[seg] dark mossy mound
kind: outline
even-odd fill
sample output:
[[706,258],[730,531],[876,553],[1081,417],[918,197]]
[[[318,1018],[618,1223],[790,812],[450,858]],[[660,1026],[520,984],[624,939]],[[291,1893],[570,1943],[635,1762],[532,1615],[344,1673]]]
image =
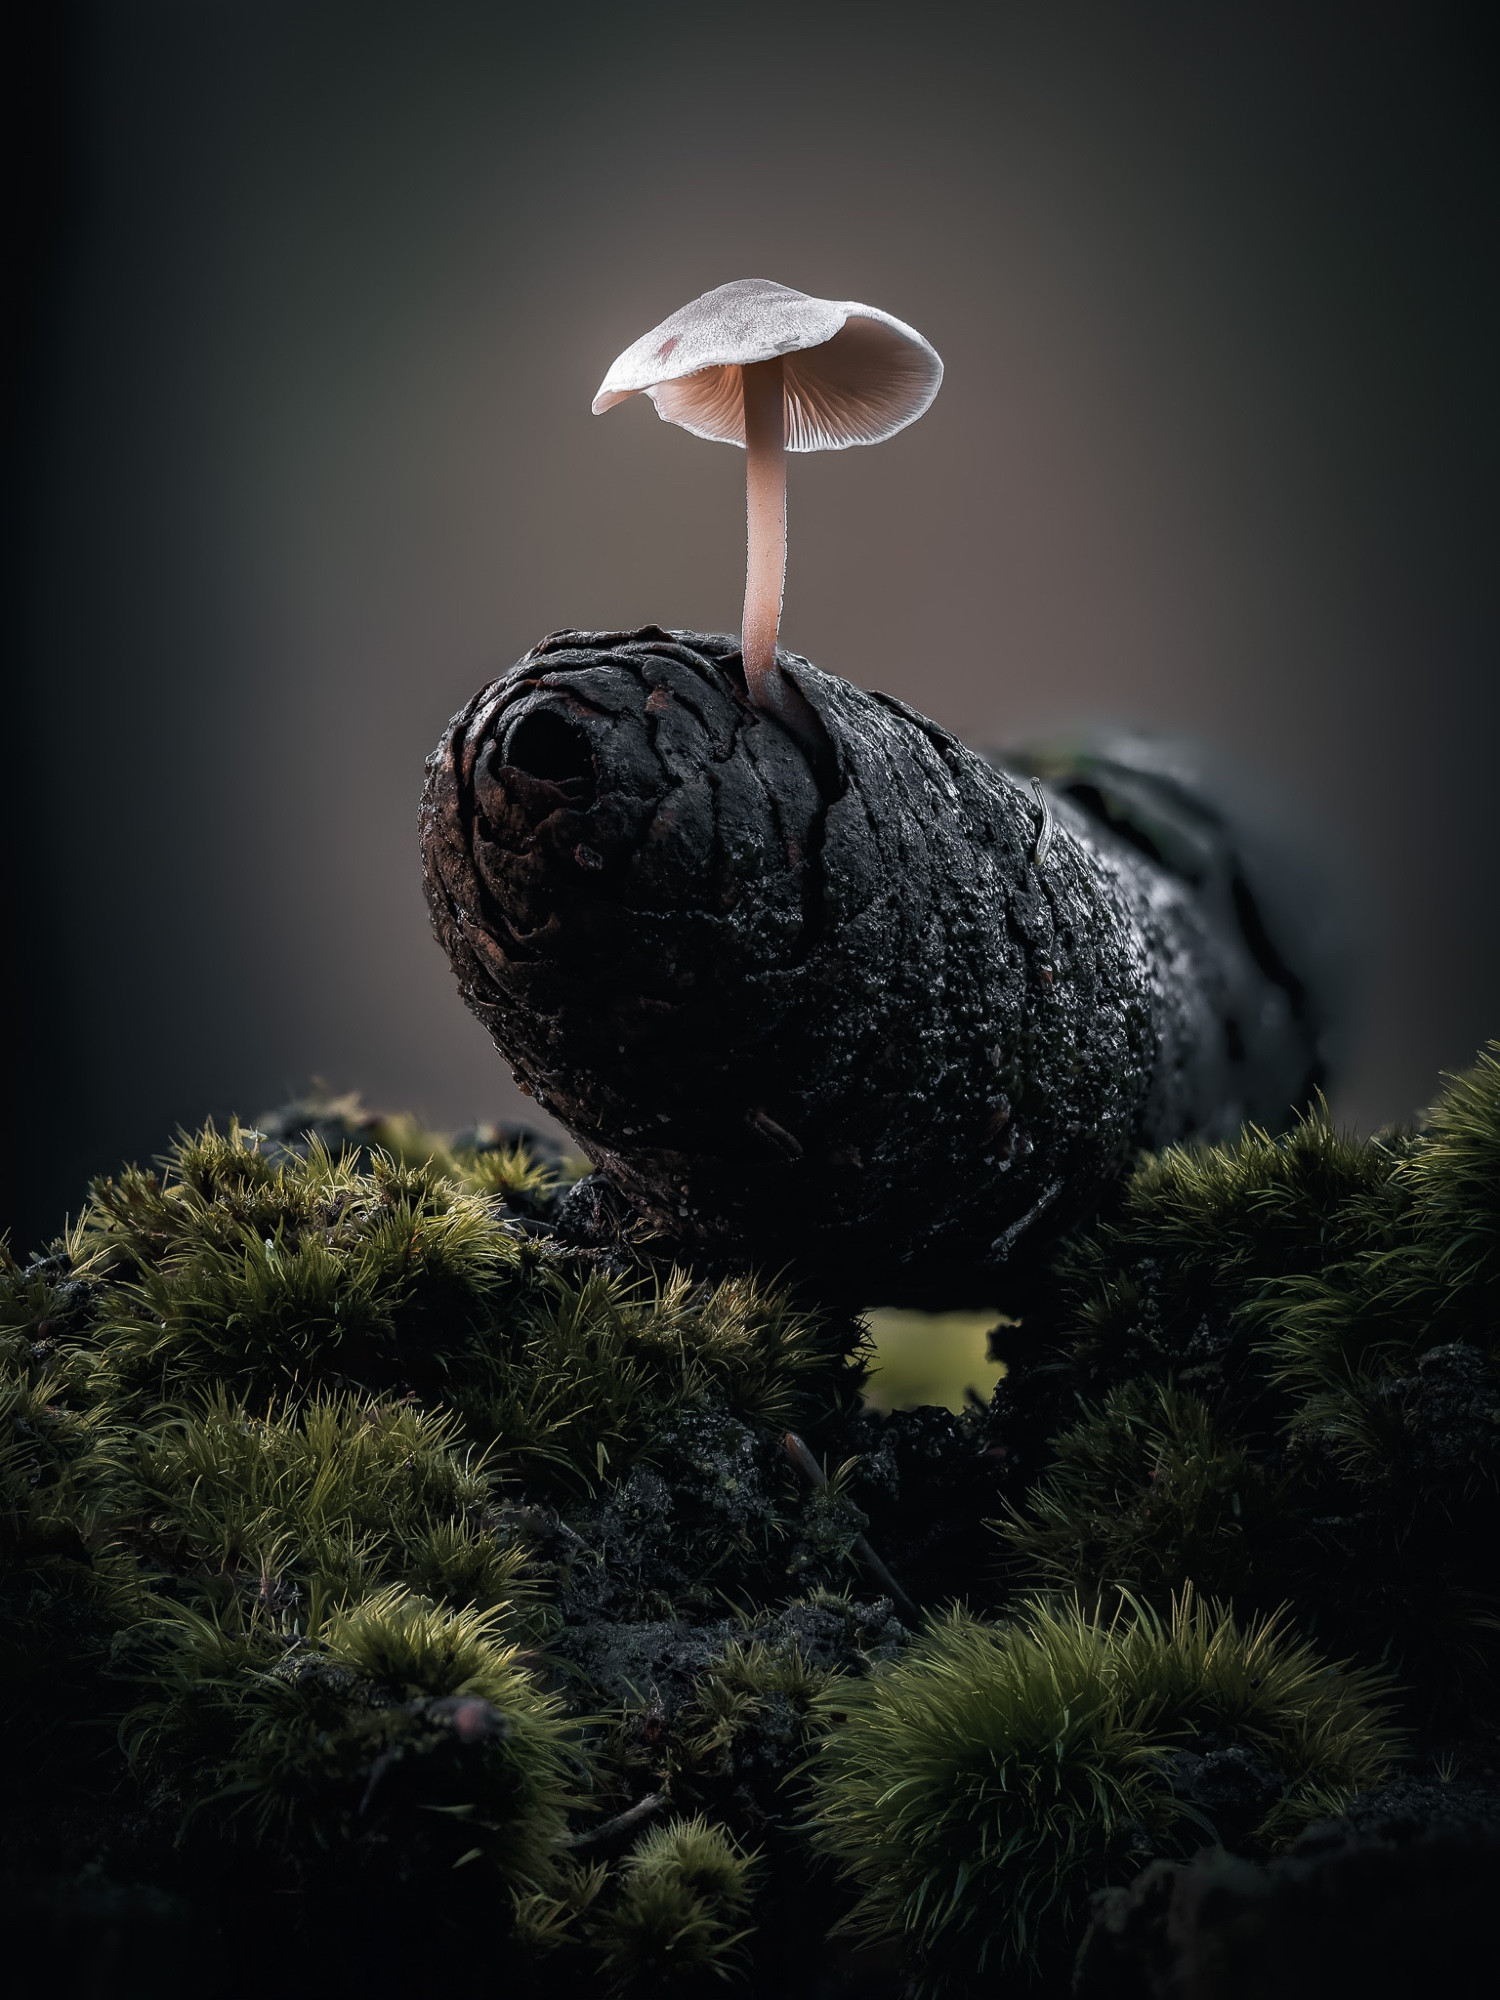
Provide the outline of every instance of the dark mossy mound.
[[288,1979],[362,1995],[450,1977],[502,1992],[694,1993],[888,2000],[901,1993],[1068,1992],[1078,1950],[1089,1996],[1298,1993],[1314,1945],[1379,1908],[1383,1961],[1446,1991],[1444,1911],[1496,1885],[1500,1510],[1500,1064],[1486,1056],[1415,1133],[1357,1145],[1315,1120],[1286,1138],[1153,1157],[994,1337],[1008,1371],[988,1407],[875,1415],[862,1406],[863,1327],[747,1279],[717,1284],[561,1247],[552,1234],[563,1169],[525,1136],[477,1131],[451,1143],[332,1104],[181,1142],[163,1169],[102,1180],[64,1240],[0,1275],[0,1690],[6,1734],[0,1894],[60,1994],[233,1993]]
[[1093,1592],[1117,1580],[1162,1606],[1183,1577],[1251,1612],[1289,1603],[1301,1625],[1331,1652],[1388,1659],[1425,1726],[1461,1726],[1492,1696],[1500,1604],[1500,1355],[1500,1065],[1489,1055],[1443,1094],[1422,1131],[1355,1145],[1315,1119],[1281,1141],[1248,1132],[1234,1148],[1159,1154],[1130,1181],[1114,1215],[1071,1249],[992,1408],[991,1433],[1009,1465],[1011,1582]]

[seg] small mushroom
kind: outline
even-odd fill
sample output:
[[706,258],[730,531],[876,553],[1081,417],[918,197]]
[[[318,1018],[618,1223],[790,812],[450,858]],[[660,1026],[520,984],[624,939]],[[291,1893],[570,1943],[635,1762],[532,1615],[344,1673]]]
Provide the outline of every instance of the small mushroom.
[[591,404],[596,415],[644,391],[662,417],[703,438],[744,446],[747,453],[747,570],[741,648],[750,700],[794,723],[800,703],[777,667],[776,652],[786,565],[785,452],[839,449],[881,442],[923,415],[936,395],[943,373],[941,358],[919,332],[887,313],[862,304],[819,299],[770,281],[750,278],[717,287],[680,309],[618,356]]

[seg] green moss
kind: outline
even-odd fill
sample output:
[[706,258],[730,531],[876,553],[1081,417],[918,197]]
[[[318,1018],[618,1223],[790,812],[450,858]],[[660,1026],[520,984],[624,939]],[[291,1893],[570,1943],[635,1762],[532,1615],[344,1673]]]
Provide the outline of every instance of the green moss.
[[1396,1179],[1410,1142],[1399,1135],[1363,1143],[1340,1134],[1321,1111],[1275,1139],[1251,1127],[1228,1147],[1174,1147],[1143,1161],[1124,1188],[1116,1215],[1065,1252],[1059,1274],[1079,1360],[1103,1385],[1171,1372],[1175,1378],[1228,1403],[1256,1423],[1274,1419],[1275,1401],[1252,1353],[1260,1308],[1283,1280],[1322,1270],[1384,1244],[1392,1218],[1405,1204]]
[[583,1747],[578,1728],[505,1639],[500,1611],[450,1610],[393,1586],[345,1606],[324,1611],[313,1598],[301,1618],[263,1602],[222,1623],[178,1607],[150,1628],[135,1658],[158,1692],[127,1719],[125,1734],[136,1773],[192,1800],[191,1818],[206,1814],[274,1849],[281,1866],[341,1848],[369,1850],[360,1866],[387,1860],[404,1877],[441,1873],[463,1860],[485,1862],[514,1886],[546,1882],[565,1836],[567,1809],[577,1796]]
[[1263,1597],[1259,1575],[1269,1568],[1273,1594],[1281,1577],[1276,1564],[1284,1502],[1282,1483],[1264,1457],[1226,1431],[1201,1398],[1166,1382],[1132,1381],[1111,1390],[1098,1407],[1053,1440],[1051,1467],[1001,1529],[1025,1576],[1098,1594],[1111,1585],[1125,1585],[1163,1606],[1187,1579],[1214,1596],[1253,1601]]
[[[1265,1356],[1274,1379],[1299,1399],[1292,1426],[1299,1441],[1326,1453],[1357,1480],[1382,1483],[1444,1474],[1462,1491],[1495,1482],[1488,1427],[1434,1455],[1420,1435],[1428,1420],[1415,1372],[1439,1349],[1471,1348],[1485,1373],[1493,1374],[1500,1297],[1500,1061],[1486,1052],[1472,1070],[1451,1080],[1392,1176],[1393,1205],[1385,1228],[1362,1255],[1336,1259],[1319,1269],[1289,1275],[1268,1297],[1261,1312]],[[1490,1402],[1500,1402],[1500,1385],[1490,1386]]]
[[615,1897],[603,1907],[594,1929],[605,1972],[615,1992],[640,1995],[718,1990],[743,1967],[743,1945],[750,1933],[743,1920],[748,1913],[754,1874],[754,1858],[742,1853],[725,1830],[700,1817],[674,1821],[646,1835],[626,1861]]
[[249,1582],[261,1596],[273,1591],[334,1596],[398,1579],[462,1601],[500,1602],[513,1590],[522,1564],[516,1550],[502,1546],[484,1520],[495,1490],[482,1456],[465,1444],[456,1416],[342,1391],[281,1401],[256,1416],[220,1388],[197,1413],[164,1417],[115,1460],[128,1484],[141,1543],[219,1602]]
[[[920,1988],[962,1991],[1003,1976],[1060,1992],[1090,1894],[1207,1836],[1264,1857],[1398,1755],[1388,1704],[1419,1737],[1493,1728],[1500,1625],[1491,1554],[1500,1533],[1500,1064],[1492,1054],[1447,1089],[1421,1131],[1355,1143],[1318,1117],[1290,1134],[1148,1160],[995,1332],[1007,1370],[990,1403],[881,1413],[864,1406],[865,1329],[751,1280],[616,1266],[559,1248],[549,1225],[564,1169],[501,1133],[448,1142],[340,1100],[181,1139],[161,1165],[100,1180],[68,1236],[31,1264],[0,1258],[0,1684],[11,1784],[0,1806],[0,1874],[27,1908],[130,1907],[226,1962],[271,1909],[309,1978],[343,1991],[422,1979],[429,1960],[514,1992],[712,1990],[743,1979],[761,2000],[853,1994],[857,1966],[827,1934],[841,1912]],[[882,1564],[922,1609],[895,1611]]]
[[306,1162],[271,1166],[237,1130],[222,1141],[210,1133],[178,1148],[167,1176],[136,1175],[98,1184],[69,1249],[76,1270],[111,1275],[97,1346],[110,1389],[138,1397],[172,1397],[217,1383],[260,1395],[327,1382],[434,1384],[473,1348],[507,1288],[524,1283],[532,1257],[524,1240],[504,1226],[491,1202],[435,1175],[376,1155],[367,1175],[315,1148]]
[[477,1127],[453,1136],[433,1132],[408,1115],[367,1111],[357,1095],[313,1093],[260,1118],[257,1141],[273,1158],[304,1157],[317,1145],[336,1155],[351,1154],[362,1168],[378,1153],[413,1168],[429,1167],[473,1192],[498,1196],[516,1213],[535,1216],[547,1213],[558,1194],[589,1167],[586,1160],[556,1152],[526,1128]]
[[859,1886],[853,1927],[904,1951],[919,1991],[970,1991],[970,1982],[1065,1952],[1091,1891],[1149,1853],[1169,1852],[1213,1832],[1173,1756],[1193,1744],[1248,1748],[1274,1767],[1273,1799],[1254,1832],[1261,1841],[1288,1833],[1337,1802],[1338,1794],[1382,1777],[1394,1748],[1373,1675],[1339,1675],[1274,1623],[1240,1628],[1229,1613],[1183,1601],[1164,1622],[1145,1609],[1107,1619],[1071,1603],[1034,1602],[997,1627],[954,1612],[895,1664],[854,1685],[831,1687],[818,1701],[828,1727],[812,1769],[812,1816],[817,1842]]
[[1125,1189],[1118,1214],[1067,1254],[1057,1291],[1035,1318],[1055,1344],[1045,1369],[1021,1363],[998,1392],[994,1431],[1026,1471],[1002,1530],[1021,1582],[1061,1583],[1088,1592],[1118,1582],[1159,1603],[1186,1581],[1265,1611],[1286,1599],[1330,1648],[1398,1662],[1414,1718],[1449,1726],[1489,1699],[1500,1660],[1500,1597],[1485,1582],[1500,1521],[1500,1354],[1495,1343],[1500,1139],[1500,1062],[1487,1053],[1470,1073],[1451,1081],[1421,1131],[1359,1144],[1318,1119],[1277,1142],[1251,1131],[1229,1148],[1172,1152],[1144,1164]]
[[644,1833],[620,1866],[563,1864],[554,1887],[517,1897],[516,1916],[519,1939],[543,1964],[553,1989],[600,1991],[621,1996],[717,1994],[741,1984],[748,1967],[749,1911],[759,1872],[756,1859],[722,1826],[700,1815],[675,1818]]
[[20,1793],[54,1780],[65,1787],[86,1783],[84,1766],[108,1761],[108,1711],[97,1689],[116,1633],[145,1614],[146,1596],[136,1564],[115,1542],[110,1455],[128,1434],[114,1411],[89,1392],[85,1370],[58,1347],[56,1334],[74,1303],[51,1275],[22,1276],[13,1269],[0,1283],[5,1334],[0,1334],[0,1729],[5,1730],[8,1777]]
[[518,1303],[502,1341],[489,1344],[453,1391],[454,1401],[476,1433],[502,1441],[506,1450],[526,1460],[538,1479],[572,1491],[590,1491],[628,1468],[680,1412],[709,1406],[767,1429],[799,1421],[841,1358],[846,1336],[791,1308],[787,1298],[738,1279],[708,1287],[677,1271],[647,1285],[596,1272],[583,1276],[551,1268]]
[[[541,1955],[550,1922],[591,1980],[719,1974],[735,1962],[742,1925],[719,1906],[750,1878],[731,1834],[682,1823],[667,1842],[648,1826],[595,1867],[573,1862],[572,1843],[629,1801],[640,1763],[620,1747],[629,1732],[551,1641],[609,1627],[633,1571],[643,1599],[673,1620],[724,1616],[726,1594],[791,1593],[827,1569],[847,1569],[856,1515],[840,1539],[825,1520],[845,1504],[807,1490],[786,1462],[781,1431],[857,1402],[856,1327],[827,1323],[752,1282],[613,1276],[553,1252],[535,1222],[557,1177],[517,1148],[428,1149],[417,1134],[365,1131],[337,1155],[316,1132],[295,1142],[238,1127],[183,1137],[160,1168],[104,1179],[52,1258],[0,1272],[0,1491],[8,1720],[34,1755],[1,1836],[18,1860],[38,1824],[65,1869],[82,1853],[113,1851],[218,1908],[267,1896],[378,1895],[381,1881],[425,1882],[429,1922],[461,1951],[482,1906],[499,1907]],[[69,1740],[88,1740],[102,1791],[62,1753]],[[598,1923],[576,1925],[596,1876],[607,1888]],[[125,1772],[107,1754],[117,1728],[129,1754]],[[64,1778],[65,1811],[37,1808]],[[697,1654],[723,1654],[722,1628]]]
[[666,1765],[673,1794],[703,1802],[762,1833],[787,1821],[795,1804],[786,1794],[787,1775],[801,1764],[813,1737],[812,1718],[816,1700],[833,1678],[833,1671],[812,1661],[791,1632],[771,1639],[732,1640],[696,1676],[690,1697],[678,1717]]

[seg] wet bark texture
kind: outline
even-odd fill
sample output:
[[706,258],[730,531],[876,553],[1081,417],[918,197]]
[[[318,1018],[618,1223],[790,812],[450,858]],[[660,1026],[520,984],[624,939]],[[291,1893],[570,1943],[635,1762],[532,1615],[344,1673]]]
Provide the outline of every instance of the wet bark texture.
[[573,1231],[583,1239],[632,1219],[663,1250],[708,1266],[794,1270],[827,1298],[934,1305],[1001,1301],[1013,1263],[1091,1210],[1138,1148],[1233,1131],[1248,1117],[1278,1128],[1319,1080],[1325,1019],[1311,984],[1317,931],[1280,876],[1261,893],[1234,830],[1177,772],[1137,769],[1117,746],[1049,757],[1046,789],[984,758],[908,706],[780,656],[811,714],[799,735],[748,704],[736,641],[649,627],[629,634],[553,634],[455,716],[429,763],[420,830],[431,918],[464,994],[525,1087],[574,1134],[598,1169],[570,1204]]

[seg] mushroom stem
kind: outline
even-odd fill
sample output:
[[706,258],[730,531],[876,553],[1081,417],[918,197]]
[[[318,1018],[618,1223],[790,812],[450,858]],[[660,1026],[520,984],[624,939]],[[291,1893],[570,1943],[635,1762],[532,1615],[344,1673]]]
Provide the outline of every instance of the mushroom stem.
[[742,630],[742,653],[749,697],[756,706],[780,713],[787,705],[787,693],[775,660],[784,587],[786,560],[785,396],[782,358],[747,364],[742,368],[747,488],[747,568]]

